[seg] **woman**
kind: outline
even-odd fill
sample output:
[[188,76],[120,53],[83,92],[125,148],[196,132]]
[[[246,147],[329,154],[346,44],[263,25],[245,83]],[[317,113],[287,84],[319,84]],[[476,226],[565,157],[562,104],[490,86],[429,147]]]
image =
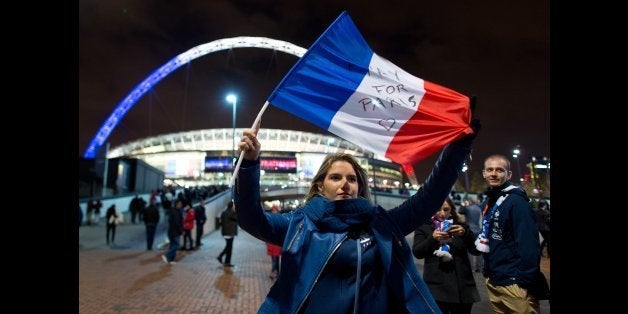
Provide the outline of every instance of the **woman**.
[[[111,244],[115,244],[115,240],[114,242],[115,236],[116,226],[119,220],[117,211],[115,207],[115,204],[112,204],[108,209],[106,213],[106,218],[107,222],[106,227],[106,242],[108,246],[111,242]],[[110,235],[111,233],[111,237],[110,239]]]
[[[190,203],[187,203],[185,207],[185,212],[183,222],[183,227],[184,231],[183,236],[184,241],[183,246],[183,250],[190,251],[194,249],[194,243],[191,236],[192,230],[195,225],[195,212]],[[189,241],[189,247],[187,246]]]
[[371,204],[367,174],[350,154],[332,154],[327,156],[314,178],[304,206],[292,212],[281,214],[265,213],[260,204],[260,144],[256,137],[258,129],[246,129],[238,146],[244,156],[234,190],[235,201],[239,209],[238,220],[242,228],[259,239],[282,246],[281,271],[260,309],[259,313],[409,313],[440,313],[439,309],[417,271],[405,236],[419,226],[436,211],[450,191],[462,168],[462,164],[469,152],[474,133],[452,143],[445,148],[432,172],[421,189],[401,205],[388,211]]
[[[423,277],[436,302],[443,313],[471,313],[471,309],[474,302],[479,302],[480,298],[472,272],[468,254],[480,255],[480,252],[476,250],[474,242],[477,235],[470,230],[467,224],[461,223],[452,200],[447,198],[435,215],[415,231],[412,251],[415,257],[419,259],[425,258]],[[453,260],[448,261],[438,256],[437,252],[443,243],[447,243]],[[435,221],[443,221],[451,218],[454,222],[447,231],[441,231],[435,227]]]
[[[235,204],[232,199],[228,204],[226,209],[221,213],[220,220],[222,226],[221,231],[222,235],[225,240],[225,247],[221,252],[216,258],[219,262],[221,264],[226,267],[235,267],[231,262],[233,249],[233,245],[234,239],[238,232],[238,220],[236,212],[236,208]],[[223,262],[222,256],[227,256]]]
[[[277,245],[268,242],[266,243],[267,249],[267,254],[271,257],[272,265],[271,273],[269,275],[270,279],[275,279],[278,275],[280,267],[280,263],[281,247]],[[273,205],[270,210],[271,213],[280,213],[277,205]]]

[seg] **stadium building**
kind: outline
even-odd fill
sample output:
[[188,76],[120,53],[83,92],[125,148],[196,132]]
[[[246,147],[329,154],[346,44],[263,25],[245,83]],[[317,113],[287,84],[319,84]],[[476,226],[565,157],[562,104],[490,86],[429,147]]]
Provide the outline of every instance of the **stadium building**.
[[[400,165],[335,136],[289,130],[261,128],[257,137],[262,144],[261,165],[261,187],[266,190],[273,189],[309,187],[309,183],[320,166],[324,157],[330,153],[345,153],[354,155],[362,167],[367,170],[372,184],[380,191],[386,191],[396,194],[405,189],[418,189],[417,181],[412,169],[405,169]],[[107,154],[107,158],[137,158],[165,173],[165,185],[174,184],[185,187],[212,185],[228,185],[233,172],[234,147],[240,139],[243,129],[223,128],[196,130],[160,135],[141,139],[112,148]]]

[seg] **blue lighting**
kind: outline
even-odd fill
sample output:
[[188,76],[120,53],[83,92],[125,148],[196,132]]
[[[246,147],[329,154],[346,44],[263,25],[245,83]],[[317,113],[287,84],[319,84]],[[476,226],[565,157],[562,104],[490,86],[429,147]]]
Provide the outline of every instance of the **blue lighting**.
[[[98,150],[103,144],[124,116],[134,105],[139,99],[162,79],[180,67],[199,57],[215,52],[234,48],[247,47],[251,47],[276,50],[284,52],[300,57],[305,53],[306,49],[290,43],[262,37],[236,37],[232,38],[221,39],[194,47],[178,55],[154,71],[144,80],[136,86],[131,91],[116,107],[107,119],[101,126],[95,136],[90,142],[84,153],[84,158],[94,158]],[[235,104],[236,99],[234,95],[233,103]]]

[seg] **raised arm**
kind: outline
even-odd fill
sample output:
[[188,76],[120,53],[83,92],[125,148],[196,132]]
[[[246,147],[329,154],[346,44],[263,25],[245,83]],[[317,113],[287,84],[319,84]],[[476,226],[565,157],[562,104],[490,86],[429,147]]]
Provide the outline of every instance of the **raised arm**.
[[441,206],[461,172],[462,165],[470,151],[472,143],[480,128],[479,120],[472,120],[471,126],[475,132],[450,143],[445,147],[427,179],[417,193],[399,206],[390,210],[389,212],[393,220],[397,222],[403,234],[408,234],[417,228],[437,210]]
[[261,145],[256,136],[259,129],[244,129],[243,137],[238,146],[240,150],[244,152],[243,159],[234,188],[234,200],[236,204],[236,210],[239,225],[245,230],[257,238],[263,241],[281,245],[288,226],[288,219],[286,215],[265,213],[260,203],[260,164],[259,157],[261,149]]

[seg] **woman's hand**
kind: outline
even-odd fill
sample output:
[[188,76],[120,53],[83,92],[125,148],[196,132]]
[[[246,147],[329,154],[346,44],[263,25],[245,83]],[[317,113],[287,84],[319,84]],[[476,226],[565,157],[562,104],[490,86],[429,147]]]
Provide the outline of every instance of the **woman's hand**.
[[447,232],[437,231],[439,230],[434,230],[432,236],[433,234],[433,238],[438,241],[442,241],[446,240],[451,239],[451,237]]
[[450,226],[450,227],[447,231],[448,234],[452,236],[460,236],[464,235],[465,231],[465,229],[460,225],[454,224]]
[[256,129],[245,129],[243,132],[243,136],[241,140],[238,145],[239,151],[244,151],[244,159],[250,160],[252,161],[257,160],[260,154],[261,149],[261,145],[256,136],[259,130],[259,122]]

